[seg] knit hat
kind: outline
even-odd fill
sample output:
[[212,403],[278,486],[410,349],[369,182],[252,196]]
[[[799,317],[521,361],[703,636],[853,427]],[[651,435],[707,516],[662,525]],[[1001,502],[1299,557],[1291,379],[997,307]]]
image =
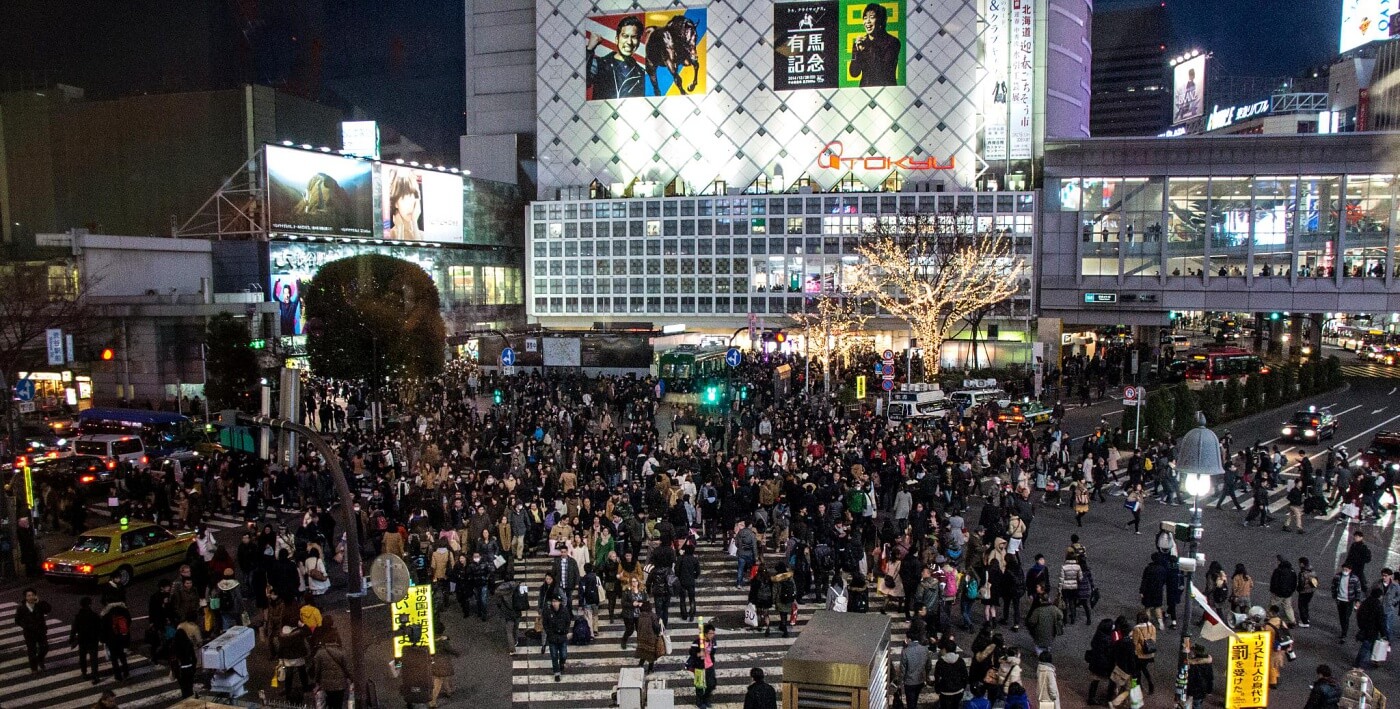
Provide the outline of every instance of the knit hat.
[[323,619],[319,610],[313,606],[309,605],[305,605],[300,610],[299,616],[301,622],[313,631],[322,625]]

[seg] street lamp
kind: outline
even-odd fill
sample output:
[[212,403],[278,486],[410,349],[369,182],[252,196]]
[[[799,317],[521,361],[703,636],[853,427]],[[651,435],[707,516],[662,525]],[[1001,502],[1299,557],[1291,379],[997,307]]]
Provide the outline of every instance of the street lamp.
[[1224,476],[1222,464],[1222,447],[1216,434],[1207,427],[1204,415],[1197,411],[1196,416],[1197,426],[1182,437],[1178,444],[1176,458],[1176,473],[1184,477],[1184,488],[1192,497],[1188,558],[1179,560],[1179,567],[1185,574],[1185,587],[1182,599],[1181,639],[1178,650],[1178,672],[1176,692],[1180,706],[1186,706],[1187,666],[1191,630],[1192,576],[1198,562],[1198,544],[1203,532],[1200,499],[1211,492],[1216,477]]

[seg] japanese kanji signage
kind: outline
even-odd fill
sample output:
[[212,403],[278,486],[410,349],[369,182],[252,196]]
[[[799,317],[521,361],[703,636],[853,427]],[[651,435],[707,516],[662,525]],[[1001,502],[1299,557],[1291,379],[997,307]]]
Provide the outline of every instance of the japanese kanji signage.
[[1034,69],[1034,0],[1007,0],[1010,4],[1010,27],[1009,38],[1011,47],[1009,138],[1009,157],[1013,160],[1026,160],[1032,157],[1034,135],[1032,109]]
[[1225,709],[1250,709],[1267,707],[1269,695],[1269,666],[1271,649],[1270,632],[1245,632],[1236,634],[1230,638],[1225,695]]
[[905,0],[803,0],[798,2],[777,3],[774,7],[774,90],[789,90],[897,86],[905,85]]
[[[405,647],[414,646],[426,648],[430,654],[435,654],[435,629],[433,624],[432,589],[431,585],[418,585],[409,587],[407,595],[401,602],[392,605],[392,625],[394,633],[394,658],[401,658]],[[419,626],[415,629],[408,626]]]
[[982,89],[982,109],[984,116],[984,158],[988,160],[1006,160],[1007,154],[1008,89],[1009,85],[1008,3],[1012,0],[986,0],[986,10],[985,15],[987,26],[983,41],[985,74]]

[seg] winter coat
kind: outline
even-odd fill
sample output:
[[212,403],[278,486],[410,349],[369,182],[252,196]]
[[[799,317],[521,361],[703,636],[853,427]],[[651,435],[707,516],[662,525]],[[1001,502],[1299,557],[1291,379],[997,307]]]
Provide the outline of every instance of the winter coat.
[[746,527],[737,534],[735,541],[736,545],[737,556],[743,558],[756,559],[758,554],[758,541],[755,533],[750,527]]
[[98,613],[90,608],[82,608],[78,612],[73,623],[69,636],[69,647],[96,647],[101,641],[103,633],[103,627],[102,620]]
[[1057,709],[1061,707],[1056,670],[1052,663],[1040,662],[1037,671],[1038,706],[1044,708],[1049,702]]
[[1213,659],[1209,657],[1193,657],[1187,659],[1188,670],[1187,687],[1187,696],[1193,698],[1204,698],[1214,692],[1214,676]]
[[568,608],[562,606],[556,610],[551,605],[543,611],[542,625],[548,644],[565,644],[572,627],[572,614]]
[[653,611],[644,611],[639,616],[637,622],[637,641],[635,656],[643,662],[653,662],[662,656],[663,648],[659,647],[661,640],[662,625]]
[[1064,614],[1055,604],[1043,603],[1030,611],[1026,622],[1027,628],[1037,648],[1050,648],[1057,636],[1064,634]]
[[1139,591],[1143,606],[1149,608],[1160,607],[1164,605],[1164,587],[1168,580],[1168,569],[1156,562],[1148,565],[1143,572]]
[[963,658],[955,652],[946,652],[940,655],[933,671],[934,690],[941,695],[961,695],[968,684],[969,676],[967,665]]
[[901,654],[900,665],[904,685],[921,685],[926,683],[929,677],[929,672],[931,657],[929,650],[920,642],[913,640],[906,645]]
[[1082,574],[1082,569],[1076,561],[1067,560],[1061,568],[1059,585],[1062,591],[1078,590]]
[[1298,589],[1298,576],[1289,563],[1285,562],[1277,567],[1273,572],[1270,579],[1269,591],[1271,595],[1281,598],[1290,598]]
[[1111,625],[1108,632],[1096,631],[1091,641],[1090,647],[1085,654],[1085,659],[1091,673],[1100,678],[1108,678],[1114,668],[1113,641]]
[[345,654],[339,643],[323,643],[317,650],[311,661],[310,675],[314,683],[320,686],[322,690],[337,692],[346,690],[349,684],[349,676]]

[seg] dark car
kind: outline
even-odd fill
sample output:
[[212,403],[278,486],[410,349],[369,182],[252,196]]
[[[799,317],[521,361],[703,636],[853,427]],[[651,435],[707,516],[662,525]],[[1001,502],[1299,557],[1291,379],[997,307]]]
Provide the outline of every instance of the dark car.
[[104,496],[114,488],[116,470],[101,457],[87,455],[75,455],[62,458],[45,459],[37,461],[31,467],[32,474],[37,482],[47,482],[60,490],[72,489],[78,491],[85,499],[100,495]]
[[1283,424],[1280,434],[1282,440],[1311,443],[1336,436],[1337,424],[1335,416],[1328,410],[1315,407],[1308,407],[1308,409],[1295,412],[1289,420]]
[[1376,434],[1370,444],[1362,453],[1360,457],[1362,463],[1370,468],[1382,470],[1388,474],[1392,474],[1400,470],[1400,432],[1394,431],[1381,431]]

